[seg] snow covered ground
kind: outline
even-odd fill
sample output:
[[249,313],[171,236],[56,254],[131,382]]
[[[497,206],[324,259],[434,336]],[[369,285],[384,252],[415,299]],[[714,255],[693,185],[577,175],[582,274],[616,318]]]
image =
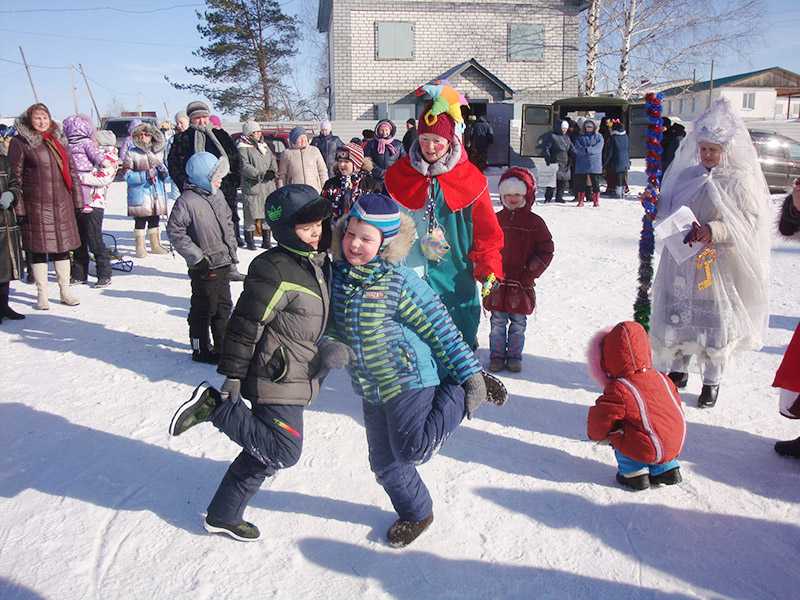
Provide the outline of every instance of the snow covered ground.
[[[13,283],[12,305],[28,314],[27,320],[0,325],[0,599],[97,599],[240,598],[319,599],[742,598],[747,600],[796,597],[800,579],[796,561],[800,539],[800,463],[776,456],[772,442],[800,435],[797,424],[779,417],[771,379],[800,314],[797,279],[800,245],[776,240],[773,248],[771,314],[765,349],[745,355],[725,376],[717,408],[704,412],[694,407],[701,382],[694,375],[684,395],[690,426],[682,461],[685,484],[633,494],[616,486],[612,450],[585,440],[586,412],[600,391],[584,371],[584,347],[596,329],[630,317],[635,293],[640,206],[633,200],[603,200],[600,209],[551,204],[537,207],[554,234],[557,256],[537,287],[539,311],[529,323],[523,373],[503,376],[512,394],[506,407],[483,407],[421,471],[434,496],[436,519],[430,530],[405,551],[388,548],[383,535],[395,518],[387,498],[369,471],[359,403],[344,372],[330,376],[318,401],[306,412],[306,444],[301,462],[258,493],[246,515],[261,527],[264,541],[248,545],[204,533],[200,517],[237,448],[208,424],[171,440],[166,433],[171,415],[201,379],[220,382],[212,367],[190,362],[187,323],[189,283],[180,257],[158,256],[137,260],[132,274],[115,273],[112,287],[102,290],[80,287],[81,306],[72,308],[53,302],[49,312],[33,311],[34,286]],[[131,254],[132,223],[116,200],[106,216],[106,227]],[[483,321],[480,342],[488,343],[488,322]],[[242,250],[243,268],[256,255]]]

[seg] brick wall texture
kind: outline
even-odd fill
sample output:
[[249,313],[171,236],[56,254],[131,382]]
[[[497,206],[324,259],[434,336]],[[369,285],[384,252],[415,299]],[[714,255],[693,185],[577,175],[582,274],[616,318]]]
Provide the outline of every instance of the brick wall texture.
[[[550,102],[558,98],[577,95],[578,17],[566,15],[557,7],[561,4],[553,0],[521,0],[513,3],[492,1],[432,2],[421,0],[390,2],[379,0],[366,6],[351,0],[333,0],[332,18],[329,30],[331,52],[332,114],[337,119],[375,119],[374,103],[408,101],[408,94],[416,88],[458,64],[473,58],[515,91],[513,102]],[[375,48],[375,21],[413,22],[415,26],[415,60],[377,60]],[[508,61],[508,27],[509,23],[543,24],[545,37],[544,58],[539,61]],[[473,70],[452,81],[458,89],[471,97],[497,101],[502,100],[502,91]]]

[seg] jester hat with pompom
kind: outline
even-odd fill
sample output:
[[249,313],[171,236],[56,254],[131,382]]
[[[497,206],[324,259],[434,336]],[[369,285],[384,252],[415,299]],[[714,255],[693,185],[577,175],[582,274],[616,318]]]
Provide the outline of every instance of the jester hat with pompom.
[[439,135],[451,141],[454,135],[462,136],[464,129],[464,122],[461,110],[461,106],[469,106],[464,95],[448,84],[446,80],[437,80],[416,89],[416,95],[430,99],[419,120],[418,134],[431,133]]

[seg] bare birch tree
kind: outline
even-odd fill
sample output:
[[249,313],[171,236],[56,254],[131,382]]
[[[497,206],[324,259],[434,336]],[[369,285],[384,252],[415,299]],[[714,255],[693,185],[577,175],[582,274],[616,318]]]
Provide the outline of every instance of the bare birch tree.
[[600,16],[601,10],[602,0],[591,0],[589,6],[587,13],[587,40],[586,63],[586,73],[584,87],[586,95],[590,96],[594,95],[596,91],[598,60],[598,56],[601,28]]

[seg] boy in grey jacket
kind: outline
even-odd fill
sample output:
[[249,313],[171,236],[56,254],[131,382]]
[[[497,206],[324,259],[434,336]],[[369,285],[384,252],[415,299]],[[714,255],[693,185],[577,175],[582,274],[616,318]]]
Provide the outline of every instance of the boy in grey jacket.
[[[212,364],[217,363],[232,305],[229,279],[230,267],[238,262],[236,254],[237,246],[230,210],[223,194],[219,190],[220,178],[215,174],[219,161],[213,154],[202,152],[193,155],[186,164],[187,182],[170,215],[167,226],[167,232],[174,249],[186,260],[188,266],[192,292],[188,319],[192,349],[192,360]],[[213,340],[212,348],[209,337],[209,324]]]

